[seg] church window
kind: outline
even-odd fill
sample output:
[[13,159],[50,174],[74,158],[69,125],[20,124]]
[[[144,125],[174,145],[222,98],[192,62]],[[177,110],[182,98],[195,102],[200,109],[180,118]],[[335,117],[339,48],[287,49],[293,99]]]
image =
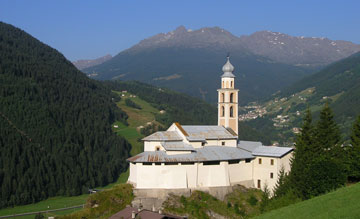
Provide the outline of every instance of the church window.
[[221,102],[225,102],[225,100],[224,93],[221,93]]
[[246,164],[247,163],[250,163],[251,161],[251,159],[245,159]]
[[274,160],[272,158],[270,162],[271,162],[271,165],[274,165]]
[[228,164],[237,164],[241,161],[239,160],[230,160],[229,159]]
[[224,141],[220,143],[222,144],[220,145],[225,146],[225,142]]
[[220,165],[220,161],[206,161],[202,163],[204,164],[202,165]]
[[262,164],[262,160],[263,159],[259,158],[258,163],[261,164]]
[[233,88],[233,82],[231,80],[231,88]]
[[230,96],[230,103],[233,103],[233,93],[231,93]]
[[225,114],[225,110],[223,105],[221,108],[221,115],[223,118]]
[[270,178],[273,179],[273,173],[271,171],[270,176]]
[[233,107],[231,105],[230,110],[230,117],[233,117]]
[[156,146],[156,151],[160,151],[160,146]]
[[205,142],[203,142],[202,141],[201,146],[205,146]]
[[261,186],[261,180],[258,180],[257,183],[257,188],[259,188],[260,190]]

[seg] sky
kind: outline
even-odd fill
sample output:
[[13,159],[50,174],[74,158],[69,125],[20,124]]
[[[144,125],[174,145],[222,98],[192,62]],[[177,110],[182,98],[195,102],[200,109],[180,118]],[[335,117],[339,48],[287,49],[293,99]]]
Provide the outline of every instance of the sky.
[[360,0],[231,0],[116,0],[61,0],[56,1],[44,0],[0,0],[0,21],[11,24],[24,30],[36,38],[61,52],[71,61],[82,59],[93,59],[108,54],[115,55],[144,39],[159,33],[165,33],[173,30],[182,25],[189,29],[198,29],[204,27],[212,27],[217,26],[225,29],[237,36],[250,34],[257,31],[266,30],[280,32],[295,36],[324,37],[334,40],[345,40],[360,44]]

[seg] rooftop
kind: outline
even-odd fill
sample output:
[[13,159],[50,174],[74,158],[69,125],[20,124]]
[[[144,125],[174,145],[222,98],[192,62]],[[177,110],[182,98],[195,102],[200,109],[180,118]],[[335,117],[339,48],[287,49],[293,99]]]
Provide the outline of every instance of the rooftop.
[[190,162],[218,161],[237,160],[250,159],[255,157],[251,153],[242,149],[234,147],[220,146],[208,146],[201,148],[194,148],[194,151],[188,154],[169,155],[164,151],[146,151],[139,154],[133,157],[127,159],[128,161],[137,163],[140,162]]
[[142,140],[147,141],[181,141],[183,140],[181,136],[175,131],[158,131],[142,139]]
[[203,126],[183,125],[182,127],[186,132],[188,134],[187,139],[190,141],[203,141],[207,140],[226,139],[237,139],[237,135],[234,132],[232,133],[222,126],[213,125]]
[[277,157],[282,157],[287,154],[293,150],[293,148],[289,147],[266,146],[262,145],[262,143],[261,142],[249,141],[239,141],[237,147],[252,153],[253,156],[258,156]]

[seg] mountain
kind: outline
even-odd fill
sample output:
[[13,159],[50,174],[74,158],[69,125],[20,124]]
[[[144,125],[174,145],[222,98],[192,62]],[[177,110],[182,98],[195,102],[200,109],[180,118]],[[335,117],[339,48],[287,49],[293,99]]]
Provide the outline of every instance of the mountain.
[[111,59],[113,57],[109,54],[108,54],[104,56],[96,59],[80,60],[79,60],[72,62],[75,66],[76,68],[80,70],[91,67],[97,65],[101,64]]
[[61,54],[23,31],[8,24],[0,22],[0,160],[0,207],[10,206],[36,202],[57,195],[77,195],[88,191],[88,188],[105,185],[116,180],[120,173],[125,171],[127,167],[125,159],[129,156],[130,146],[123,138],[116,135],[112,130],[111,126],[116,121],[122,121],[126,124],[127,115],[115,106],[113,93],[99,82],[88,78]]
[[296,128],[300,127],[305,110],[308,106],[313,114],[315,120],[318,119],[319,113],[325,103],[329,103],[334,112],[336,121],[340,126],[345,140],[349,139],[350,129],[354,120],[360,113],[360,51],[349,57],[334,63],[328,66],[322,70],[299,81],[277,93],[266,101],[255,104],[253,103],[239,110],[243,114],[239,117],[246,122],[244,123],[254,128],[260,132],[267,133],[272,139],[276,139],[280,141],[292,141],[295,133],[300,131]]
[[360,45],[355,44],[347,41],[337,40],[332,40],[323,37],[319,38],[315,37],[303,37],[305,36],[296,37],[277,32],[265,31],[259,31],[247,36],[241,36],[240,40],[245,47],[255,54],[267,57],[277,62],[278,62],[301,66],[324,66],[349,56],[360,51]]
[[317,73],[307,77],[297,82],[291,86],[283,90],[279,95],[282,96],[286,96],[290,94],[296,93],[309,88],[314,88],[315,90],[314,95],[308,98],[308,104],[315,105],[321,102],[328,101],[336,114],[339,122],[345,122],[350,118],[355,118],[360,112],[360,52],[359,52],[349,57],[334,63],[325,68]]
[[217,27],[213,28],[203,28],[195,31],[187,30],[183,27],[179,27],[174,31],[164,34],[159,34],[144,40],[129,49],[122,52],[115,56],[110,60],[102,64],[84,70],[87,74],[91,74],[94,78],[102,80],[112,79],[131,80],[137,80],[163,87],[168,87],[178,91],[202,98],[213,103],[217,101],[217,90],[220,86],[220,77],[222,74],[221,68],[225,62],[225,57],[230,51],[231,61],[235,67],[236,82],[236,86],[241,89],[239,100],[242,104],[268,95],[292,83],[310,73],[312,70],[275,62],[268,58],[256,55],[244,47],[238,37],[233,35],[227,31]]

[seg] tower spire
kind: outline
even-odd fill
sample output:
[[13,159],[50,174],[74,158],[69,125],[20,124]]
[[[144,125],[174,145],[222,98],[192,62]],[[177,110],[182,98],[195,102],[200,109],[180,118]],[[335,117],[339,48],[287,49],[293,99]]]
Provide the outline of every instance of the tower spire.
[[231,128],[238,135],[238,90],[234,88],[234,83],[235,75],[233,74],[234,66],[230,62],[230,57],[228,52],[226,64],[222,68],[223,74],[221,77],[221,89],[218,89],[218,125],[223,126],[227,128]]

